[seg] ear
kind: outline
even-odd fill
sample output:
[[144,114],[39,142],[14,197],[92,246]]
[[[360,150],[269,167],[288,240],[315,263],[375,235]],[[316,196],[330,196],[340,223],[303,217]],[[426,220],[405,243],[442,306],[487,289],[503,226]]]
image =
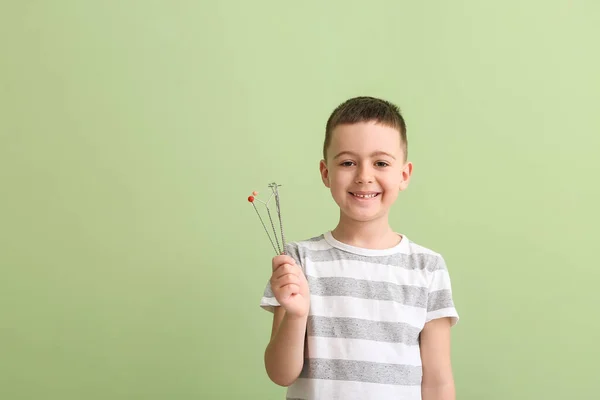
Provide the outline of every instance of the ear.
[[329,176],[329,172],[327,166],[327,164],[325,160],[321,160],[320,165],[320,172],[322,180],[324,184],[327,188],[330,188]]
[[407,162],[404,166],[401,172],[402,176],[402,179],[400,185],[400,191],[404,190],[408,187],[412,173],[413,169],[413,165],[411,162]]

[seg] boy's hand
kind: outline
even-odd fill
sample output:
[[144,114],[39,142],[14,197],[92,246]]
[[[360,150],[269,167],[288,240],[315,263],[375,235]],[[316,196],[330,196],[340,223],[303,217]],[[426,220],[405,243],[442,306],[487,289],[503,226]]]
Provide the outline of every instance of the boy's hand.
[[279,304],[286,310],[286,314],[291,317],[304,317],[308,316],[310,301],[308,283],[301,269],[292,257],[285,255],[278,255],[273,258],[272,263],[273,272],[270,280],[271,288]]

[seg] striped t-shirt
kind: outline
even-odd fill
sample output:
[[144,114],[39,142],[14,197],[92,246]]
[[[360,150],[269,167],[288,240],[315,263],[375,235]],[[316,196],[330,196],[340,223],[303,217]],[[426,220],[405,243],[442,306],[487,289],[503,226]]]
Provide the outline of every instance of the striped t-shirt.
[[[310,292],[310,309],[307,324],[304,365],[300,376],[287,390],[287,399],[320,400],[365,400],[369,399],[420,400],[422,371],[419,344],[419,335],[426,322],[440,317],[451,317],[453,326],[459,319],[453,302],[450,279],[444,259],[440,254],[411,242],[405,235],[394,248],[379,250],[359,248],[337,241],[330,232],[311,239],[291,243],[285,248],[301,267],[307,279]],[[259,305],[270,311],[278,304],[268,283]]]

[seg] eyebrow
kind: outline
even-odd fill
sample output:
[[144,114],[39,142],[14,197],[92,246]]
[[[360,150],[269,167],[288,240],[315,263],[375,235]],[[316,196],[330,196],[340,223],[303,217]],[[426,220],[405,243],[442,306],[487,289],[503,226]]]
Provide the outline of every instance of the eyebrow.
[[[376,151],[370,154],[371,157],[384,155],[385,156],[391,157],[392,159],[397,160],[396,159],[393,155],[383,151]],[[349,151],[342,151],[335,156],[334,159],[336,159],[342,156],[343,155],[357,156],[357,154]]]

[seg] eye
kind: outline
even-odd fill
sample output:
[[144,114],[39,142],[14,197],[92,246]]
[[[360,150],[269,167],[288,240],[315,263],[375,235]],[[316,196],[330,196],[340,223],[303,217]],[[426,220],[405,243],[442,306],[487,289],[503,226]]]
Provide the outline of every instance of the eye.
[[379,167],[388,167],[389,165],[390,164],[384,161],[378,161],[377,163],[376,161],[376,166]]
[[342,162],[340,165],[345,167],[349,167],[353,165],[354,163],[351,161],[344,161],[346,162]]

